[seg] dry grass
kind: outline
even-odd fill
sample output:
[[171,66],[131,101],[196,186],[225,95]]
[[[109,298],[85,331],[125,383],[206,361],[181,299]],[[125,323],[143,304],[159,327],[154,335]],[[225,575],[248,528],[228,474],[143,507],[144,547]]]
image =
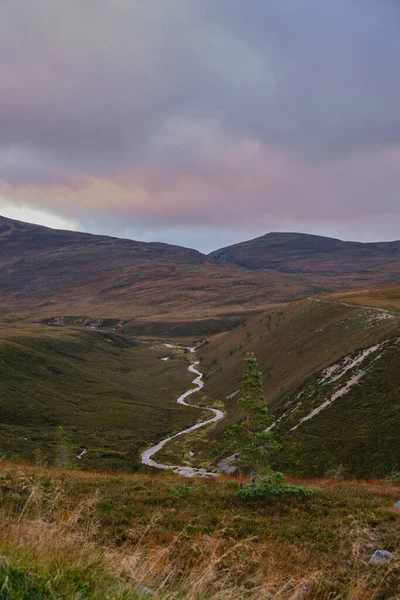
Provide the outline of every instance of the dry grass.
[[[332,480],[313,480],[314,499],[304,505],[241,505],[233,500],[234,480],[187,482],[174,476],[117,475],[61,471],[3,464],[1,480],[2,499],[1,508],[0,545],[2,556],[12,565],[29,574],[36,573],[57,595],[53,598],[106,598],[115,599],[144,597],[149,589],[154,598],[195,600],[284,599],[325,599],[380,600],[399,597],[399,563],[395,560],[386,565],[373,567],[367,562],[374,549],[383,548],[399,553],[400,516],[390,511],[400,494],[399,486],[381,482],[339,482]],[[30,596],[1,596],[11,599]]]

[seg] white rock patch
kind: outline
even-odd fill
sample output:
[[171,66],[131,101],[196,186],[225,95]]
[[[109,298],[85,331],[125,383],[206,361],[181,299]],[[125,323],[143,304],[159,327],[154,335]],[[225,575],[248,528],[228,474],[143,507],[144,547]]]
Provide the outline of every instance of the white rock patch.
[[353,369],[358,366],[371,354],[379,349],[383,344],[379,344],[363,350],[354,358],[350,356],[346,357],[342,363],[337,363],[325,369],[319,382],[321,384],[328,384],[336,381],[343,377],[347,372]]

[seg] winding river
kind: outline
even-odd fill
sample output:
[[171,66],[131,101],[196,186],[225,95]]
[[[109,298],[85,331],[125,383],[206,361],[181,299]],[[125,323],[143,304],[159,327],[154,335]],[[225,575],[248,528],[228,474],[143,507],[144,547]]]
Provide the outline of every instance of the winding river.
[[[158,452],[170,441],[176,438],[206,426],[223,418],[224,414],[221,410],[210,408],[206,408],[190,404],[185,400],[191,395],[202,389],[204,385],[203,379],[203,374],[196,368],[200,361],[193,361],[188,368],[189,372],[198,375],[192,382],[195,387],[186,391],[177,399],[177,403],[182,405],[210,411],[214,416],[206,420],[185,429],[174,435],[168,437],[143,452],[141,456],[142,464],[165,470],[171,470],[175,473],[187,477],[201,476],[206,477],[218,477],[220,473],[208,472],[206,469],[187,466],[176,466],[168,465],[156,462],[152,457]],[[191,353],[195,353],[195,348],[187,348]],[[163,345],[169,348],[175,347],[166,343]]]

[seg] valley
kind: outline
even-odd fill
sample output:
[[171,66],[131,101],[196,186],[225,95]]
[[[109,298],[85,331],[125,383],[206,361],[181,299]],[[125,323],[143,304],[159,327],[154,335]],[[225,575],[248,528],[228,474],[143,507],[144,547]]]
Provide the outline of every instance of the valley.
[[[169,470],[176,474],[188,477],[197,477],[195,476],[209,477],[218,476],[218,472],[208,472],[203,468],[198,468],[188,465],[180,466],[158,463],[152,457],[163,449],[164,446],[178,437],[189,434],[194,431],[212,424],[224,418],[224,413],[217,409],[207,408],[208,411],[214,413],[213,417],[209,418],[166,438],[141,454],[141,460],[142,464],[164,470]],[[200,362],[194,361],[189,365],[188,370],[191,373],[195,373],[197,376],[191,384],[197,387],[192,387],[177,398],[177,403],[189,407],[202,408],[186,402],[186,398],[199,391],[203,388],[203,374],[195,368]],[[193,353],[196,348],[186,348],[189,352]],[[175,347],[170,344],[165,344],[169,347]],[[189,458],[193,454],[190,451]],[[163,358],[160,360],[168,360]]]
[[[49,230],[3,220],[0,238],[0,366],[1,534],[0,581],[11,599],[104,598],[142,600],[146,598],[230,599],[318,599],[388,600],[398,592],[398,544],[400,384],[400,283],[378,284],[382,274],[371,270],[368,288],[356,288],[363,279],[363,264],[358,275],[287,273],[232,265],[184,248]],[[243,419],[240,387],[247,355],[257,356],[273,433],[282,448],[270,457],[270,467],[288,476],[283,487],[275,486],[278,496],[245,499],[224,440],[226,430]],[[382,548],[391,558],[375,567],[371,559]],[[252,488],[249,477],[244,475],[244,491]],[[286,487],[299,495],[279,496]]]
[[162,438],[208,416],[208,412],[176,404],[176,398],[190,383],[192,378],[187,370],[188,362],[183,350],[174,350],[174,359],[166,362],[159,360],[166,355],[166,350],[160,342],[134,342],[111,331],[103,332],[70,327],[53,328],[42,325],[15,325],[0,327],[0,366],[1,378],[0,401],[0,451],[7,456],[34,462],[37,450],[47,464],[53,464],[56,448],[55,438],[57,427],[62,426],[70,439],[72,455],[76,457],[85,447],[88,451],[79,463],[79,468],[130,471],[140,468],[139,451]]
[[[250,268],[228,264],[229,255],[209,258],[191,249],[61,231],[4,219],[0,220],[1,294],[0,368],[3,384],[0,393],[0,446],[5,456],[33,461],[38,450],[52,465],[57,427],[64,428],[72,448],[81,469],[134,470],[157,466],[179,465],[190,473],[215,473],[217,463],[227,458],[219,442],[224,431],[242,418],[238,402],[245,355],[253,352],[261,365],[266,402],[275,419],[273,430],[282,447],[275,466],[295,476],[320,477],[339,468],[352,477],[380,477],[395,472],[400,461],[396,439],[399,422],[398,340],[400,336],[400,284],[371,285],[361,289],[321,293],[325,281],[310,283],[320,266],[322,253],[341,269],[339,257],[360,253],[359,274],[369,253],[371,278],[375,270],[378,250],[382,261],[391,252],[387,265],[395,275],[397,244],[368,246],[309,236],[268,234],[257,245],[259,257],[274,249],[289,260],[300,242],[313,266],[300,276],[255,267],[252,241],[238,249]],[[186,396],[196,392],[195,407],[184,406]]]

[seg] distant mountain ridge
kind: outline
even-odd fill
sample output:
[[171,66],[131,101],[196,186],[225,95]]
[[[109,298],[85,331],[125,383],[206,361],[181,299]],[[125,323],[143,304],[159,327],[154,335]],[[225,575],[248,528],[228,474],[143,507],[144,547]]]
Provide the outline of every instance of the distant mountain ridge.
[[400,280],[400,242],[377,243],[343,242],[334,238],[292,233],[274,233],[212,252],[207,256],[196,250],[158,242],[144,242],[79,232],[53,229],[0,217],[0,313],[46,318],[58,316],[88,316],[92,318],[112,318],[135,321],[136,332],[166,334],[173,331],[179,335],[211,333],[229,328],[250,313],[326,291],[340,291]]
[[331,290],[338,290],[344,287],[361,287],[372,284],[390,283],[400,280],[400,241],[363,243],[343,241],[339,239],[300,233],[279,233],[275,232],[213,251],[208,256],[216,260],[240,266],[253,271],[276,271],[304,276]]
[[0,258],[8,257],[14,258],[25,256],[27,252],[37,252],[43,250],[56,250],[62,248],[71,248],[83,245],[89,245],[98,246],[110,244],[115,244],[133,249],[141,249],[146,252],[153,251],[162,254],[170,252],[172,248],[178,253],[183,250],[186,255],[207,262],[207,257],[197,250],[159,242],[144,242],[104,235],[98,235],[89,233],[57,229],[6,218],[0,215]]
[[72,315],[88,315],[93,318],[133,319],[147,334],[153,332],[156,321],[162,323],[162,332],[169,335],[165,323],[174,321],[180,336],[188,332],[226,329],[249,311],[256,311],[266,306],[293,300],[313,291],[312,286],[295,277],[276,273],[257,273],[217,261],[195,250],[162,243],[152,243],[53,229],[0,217],[0,312],[41,318]]

